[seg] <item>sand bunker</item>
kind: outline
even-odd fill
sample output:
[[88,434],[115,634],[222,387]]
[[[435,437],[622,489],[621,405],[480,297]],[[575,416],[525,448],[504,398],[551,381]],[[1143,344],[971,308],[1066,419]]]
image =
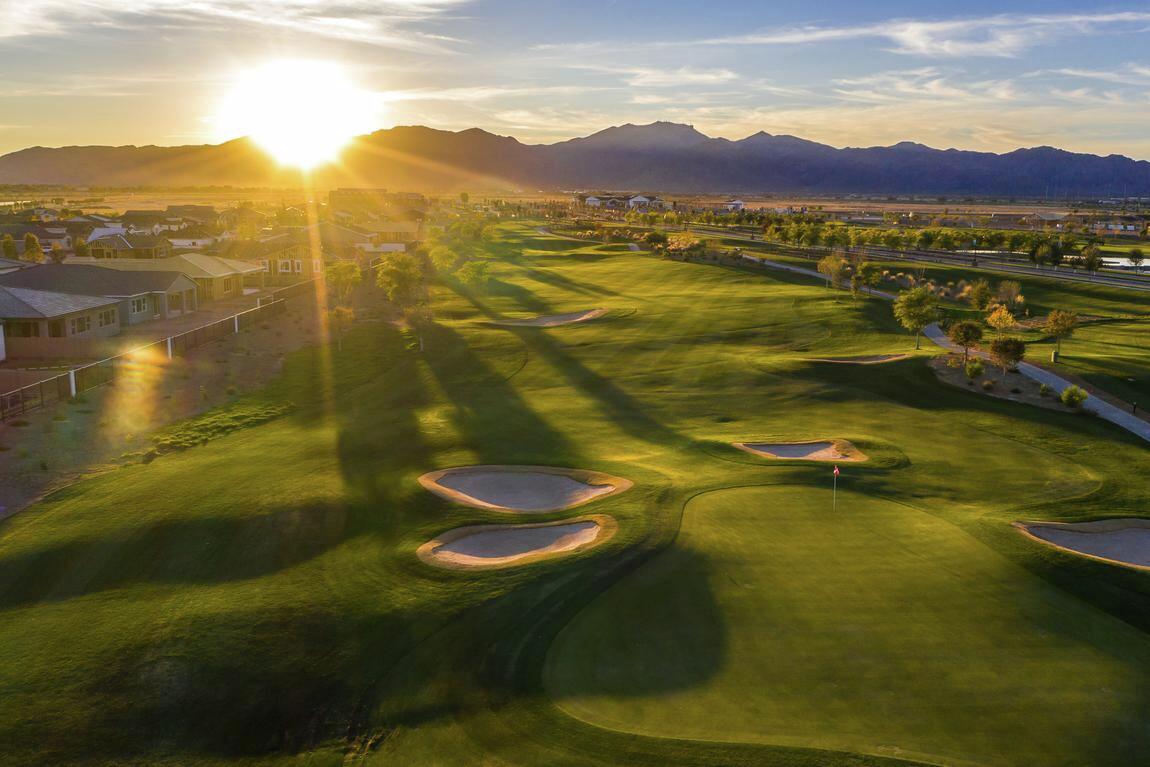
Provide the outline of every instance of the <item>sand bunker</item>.
[[908,354],[888,354],[886,355],[873,355],[850,357],[814,358],[810,361],[825,363],[866,365],[879,364],[907,359],[912,355]]
[[1054,547],[1087,557],[1150,570],[1150,519],[1113,519],[1078,523],[1056,523],[1050,522],[1015,524],[1023,533]]
[[533,318],[518,320],[501,320],[493,323],[504,326],[527,327],[552,327],[583,322],[595,319],[607,313],[607,309],[595,309],[587,311],[563,314],[540,316]]
[[837,462],[859,462],[867,460],[867,456],[860,451],[850,442],[845,440],[826,440],[792,443],[768,443],[764,442],[742,443],[734,443],[735,447],[761,457],[786,460],[799,460]]
[[626,490],[632,486],[631,481],[598,472],[548,467],[526,466],[472,466],[447,469],[422,475],[418,480],[426,489],[448,500],[480,508],[521,513],[540,513],[564,510]]
[[616,528],[615,520],[609,516],[597,515],[563,522],[515,525],[480,525],[458,528],[447,532],[421,546],[416,552],[423,561],[436,566],[452,568],[493,568],[524,564],[542,559],[576,552],[601,544],[612,536]]

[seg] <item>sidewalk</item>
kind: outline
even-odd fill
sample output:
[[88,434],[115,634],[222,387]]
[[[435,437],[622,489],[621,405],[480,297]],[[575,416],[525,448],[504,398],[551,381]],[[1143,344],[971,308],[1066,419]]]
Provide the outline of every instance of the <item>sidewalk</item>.
[[[1150,424],[1127,411],[1110,403],[1097,396],[1090,396],[1082,406],[1082,408],[1150,442]],[[1055,373],[1023,361],[1018,366],[1019,371],[1028,378],[1051,387],[1060,394],[1063,390],[1073,384]],[[824,276],[814,270],[792,266],[744,254],[743,258],[762,265],[812,277],[821,280],[826,280]],[[962,351],[952,343],[936,323],[924,329],[924,335],[938,346],[949,351]],[[865,289],[869,295],[894,301],[895,295],[882,291]],[[989,355],[984,352],[971,352],[984,359],[988,359]]]

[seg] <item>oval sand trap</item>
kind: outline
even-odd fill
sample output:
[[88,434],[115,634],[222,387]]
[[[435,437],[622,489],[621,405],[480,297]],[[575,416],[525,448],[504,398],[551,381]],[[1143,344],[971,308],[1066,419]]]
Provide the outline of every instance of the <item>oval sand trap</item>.
[[540,513],[564,510],[629,489],[633,484],[628,480],[593,471],[535,466],[480,466],[447,469],[424,474],[418,479],[424,488],[448,500],[479,508],[522,513]]
[[770,443],[764,442],[734,443],[735,447],[757,456],[785,460],[800,460],[834,462],[859,462],[867,460],[867,456],[860,451],[851,443],[845,440],[824,440],[789,443]]
[[501,320],[493,323],[504,326],[527,327],[552,327],[583,322],[595,319],[606,314],[607,310],[601,308],[581,312],[553,315],[540,316],[533,318],[517,320]]
[[870,365],[897,361],[910,358],[911,354],[889,354],[885,355],[874,355],[851,357],[811,358],[813,362],[841,364]]
[[1054,547],[1080,555],[1109,562],[1150,570],[1150,520],[1140,519],[1112,519],[1077,523],[1060,523],[1048,522],[1015,524],[1023,533]]
[[421,546],[416,552],[424,562],[437,566],[451,568],[494,568],[518,565],[584,550],[602,543],[612,536],[616,528],[615,520],[609,516],[597,515],[568,521],[538,524],[508,525],[479,525],[463,527],[448,531]]

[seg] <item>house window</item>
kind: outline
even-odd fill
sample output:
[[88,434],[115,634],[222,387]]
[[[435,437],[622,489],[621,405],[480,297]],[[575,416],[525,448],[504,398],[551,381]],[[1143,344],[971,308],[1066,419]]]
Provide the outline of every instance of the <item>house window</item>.
[[269,272],[270,270],[269,261],[266,259],[262,259],[260,262],[264,272]]
[[10,337],[19,338],[39,337],[39,323],[35,322],[9,322],[4,324],[4,333]]
[[130,307],[131,313],[136,314],[146,312],[148,308],[148,297],[146,296],[132,298]]
[[298,275],[298,273],[302,273],[303,269],[303,261],[298,259],[295,262],[295,271]]
[[116,324],[116,310],[114,309],[101,310],[97,316],[97,325],[102,328]]
[[224,293],[228,293],[232,292],[234,285],[234,278],[230,277],[226,277],[223,282],[223,287]]
[[76,335],[84,333],[91,329],[91,317],[87,315],[78,317],[69,319],[69,335]]
[[292,264],[290,260],[281,259],[278,264],[279,272],[282,273],[291,273]]

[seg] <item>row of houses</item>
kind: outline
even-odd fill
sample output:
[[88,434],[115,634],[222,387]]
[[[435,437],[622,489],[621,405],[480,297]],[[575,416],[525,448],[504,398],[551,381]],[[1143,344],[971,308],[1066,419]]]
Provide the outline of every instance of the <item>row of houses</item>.
[[716,212],[738,212],[744,209],[746,204],[742,200],[730,199],[720,201],[693,199],[670,201],[653,194],[605,193],[584,193],[574,196],[574,203],[578,206],[593,209],[623,211],[653,212],[658,211],[680,211],[701,212],[709,210]]

